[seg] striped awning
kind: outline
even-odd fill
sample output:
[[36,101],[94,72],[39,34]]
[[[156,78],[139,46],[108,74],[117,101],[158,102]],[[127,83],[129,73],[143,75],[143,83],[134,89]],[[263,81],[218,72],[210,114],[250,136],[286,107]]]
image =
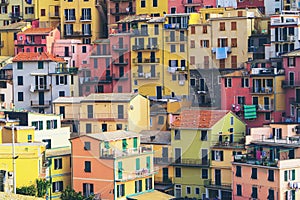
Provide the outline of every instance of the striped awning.
[[244,118],[247,119],[255,119],[257,118],[256,105],[244,105]]

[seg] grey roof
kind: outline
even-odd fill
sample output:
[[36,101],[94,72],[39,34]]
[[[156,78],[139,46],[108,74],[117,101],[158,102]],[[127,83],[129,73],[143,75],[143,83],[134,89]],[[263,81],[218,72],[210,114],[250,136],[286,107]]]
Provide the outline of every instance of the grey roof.
[[119,21],[116,23],[126,23],[138,21],[147,21],[152,18],[148,15],[142,14],[144,15],[130,15]]
[[169,131],[161,131],[159,130],[155,131],[145,130],[140,132],[140,137],[141,143],[150,144],[171,144],[171,132]]
[[12,70],[13,66],[13,64],[11,63],[6,64],[3,68],[0,69],[7,70]]
[[26,22],[19,22],[11,24],[10,24],[6,26],[1,26],[0,29],[0,33],[1,31],[14,30],[20,30],[28,25],[28,23]]
[[113,102],[111,101],[120,102],[128,102],[132,99],[138,95],[139,94],[129,93],[95,93],[91,94],[82,100],[82,102],[91,102],[89,101],[98,102],[102,102],[100,101],[107,102]]
[[105,141],[117,140],[131,138],[135,137],[139,137],[139,134],[134,132],[122,130],[118,130],[120,131],[105,132],[101,133],[87,134],[82,136],[87,136],[98,140]]
[[81,103],[79,102],[85,98],[86,97],[59,97],[52,102],[54,103]]

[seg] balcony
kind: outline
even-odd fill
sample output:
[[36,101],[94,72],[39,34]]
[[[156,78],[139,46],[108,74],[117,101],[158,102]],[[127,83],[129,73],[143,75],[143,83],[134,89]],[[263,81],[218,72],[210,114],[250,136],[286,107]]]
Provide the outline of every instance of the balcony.
[[0,6],[4,6],[9,4],[9,0],[1,0],[0,2]]
[[296,98],[289,98],[289,104],[295,105],[296,107],[300,107],[300,99]]
[[135,14],[135,8],[131,8],[127,7],[129,8],[111,8],[110,10],[110,14],[115,15],[131,15]]
[[37,101],[31,101],[31,107],[36,108],[46,108],[51,106],[51,100],[43,101],[35,100]]
[[154,73],[148,72],[150,73],[133,73],[133,78],[136,79],[148,79],[155,80],[160,79],[160,73]]
[[130,156],[136,156],[145,154],[149,154],[153,153],[153,147],[150,145],[146,146],[142,146],[138,148],[129,148],[123,151],[118,149],[113,148],[105,149],[107,148],[101,149],[100,155],[100,158],[105,159],[111,159],[122,158]]
[[127,74],[122,75],[122,76],[115,74],[113,74],[113,78],[112,76],[113,80],[120,80],[120,81],[124,80],[128,80],[129,79],[129,75]]
[[282,70],[277,70],[277,68],[252,68],[251,71],[251,76],[272,76],[280,74],[284,74],[284,70],[280,69]]
[[141,178],[146,177],[152,176],[153,175],[157,173],[158,173],[158,169],[151,170],[147,168],[143,168],[139,170],[135,170],[134,172],[123,172],[121,177],[118,177],[118,174],[116,173],[117,174],[116,179],[116,181],[125,182],[123,181],[128,181]]
[[173,159],[168,157],[155,157],[153,158],[154,160],[153,159],[154,164],[161,165],[168,165],[172,163],[173,161]]
[[85,113],[80,113],[80,120],[100,120],[98,119],[104,120],[108,120],[123,121],[128,119],[128,114],[126,113],[108,113],[103,112],[99,113],[98,112],[89,114]]
[[165,24],[164,27],[166,29],[187,29],[188,28],[188,24],[186,23],[173,23],[169,24]]
[[67,15],[69,16],[65,16],[65,22],[75,22],[76,20],[76,16]]
[[112,49],[115,51],[128,51],[129,49],[129,48],[127,44],[123,45],[119,45],[121,44],[117,45],[112,45]]
[[274,92],[273,87],[251,87],[250,89],[250,93],[253,94],[264,94],[262,95],[269,94],[273,94]]
[[171,73],[181,72],[182,73],[187,73],[188,72],[188,68],[184,66],[178,67],[180,66],[176,66],[170,67],[169,65],[168,70],[168,72]]
[[13,19],[19,19],[23,17],[22,13],[20,12],[11,12],[10,14],[9,12],[9,17]]
[[50,89],[50,85],[31,85],[30,87],[30,91],[36,92],[37,91],[49,91]]
[[159,50],[159,46],[156,44],[152,45],[148,45],[147,44],[146,49],[144,45],[133,45],[132,48],[133,51],[155,51]]
[[93,52],[92,50],[90,57],[93,57],[91,58],[96,57],[111,57],[112,56],[110,51],[108,50],[104,52],[102,52],[94,50]]
[[208,167],[209,165],[209,159],[204,160],[200,159],[176,159],[178,160],[174,160],[176,161],[171,164],[174,166],[179,166],[196,167]]
[[38,46],[36,45],[42,46],[46,46],[46,39],[41,39],[40,41],[36,42],[25,40],[15,40],[15,45],[20,46],[18,45],[22,46],[26,46],[24,45],[29,46]]
[[92,19],[91,15],[84,15],[80,17],[80,21],[91,21],[92,20],[91,17]]
[[116,59],[118,60],[114,60],[112,63],[115,65],[121,66],[126,65],[128,65],[129,60],[127,59],[122,59],[124,60],[120,59]]
[[10,75],[0,74],[0,81],[3,81],[12,80],[13,76],[12,78],[12,75]]
[[229,149],[245,149],[245,145],[242,143],[242,139],[241,142],[237,143],[238,142],[231,142],[227,141],[229,142],[226,141],[217,143],[212,147],[220,148]]
[[155,181],[154,179],[155,184],[166,185],[172,185],[173,183],[173,178],[171,177],[161,177],[155,176]]
[[134,36],[148,36],[149,34],[148,35],[148,30],[146,29],[133,29],[132,32]]
[[264,104],[266,105],[260,104],[258,104],[257,107],[257,112],[270,112],[274,110],[274,106],[269,104]]
[[4,41],[2,41],[4,40],[0,41],[0,48],[4,47]]
[[235,155],[234,158],[234,162],[239,163],[243,163],[253,165],[267,166],[272,167],[278,167],[278,160],[272,160],[266,157],[265,157],[261,159],[257,159],[254,157],[248,156],[244,154],[242,155]]
[[186,42],[187,41],[187,37],[183,36],[177,37],[179,36],[173,37],[169,37],[169,36],[165,38],[165,40],[167,43],[178,42]]
[[78,73],[78,69],[77,67],[65,68],[57,67],[56,69],[55,67],[55,72],[53,73],[49,73],[52,74],[76,74]]
[[228,190],[232,190],[232,184],[230,183],[221,183],[223,182],[218,183],[215,181],[213,181],[210,179],[206,180],[204,180],[204,186],[207,188],[217,189]]
[[138,64],[156,64],[160,62],[160,59],[158,58],[143,58],[145,59],[138,58],[134,58],[133,61],[133,63]]
[[282,81],[282,88],[289,88],[300,87],[300,81]]
[[107,76],[105,77],[101,77],[98,79],[98,83],[107,84],[111,83],[112,81],[112,77],[111,76]]

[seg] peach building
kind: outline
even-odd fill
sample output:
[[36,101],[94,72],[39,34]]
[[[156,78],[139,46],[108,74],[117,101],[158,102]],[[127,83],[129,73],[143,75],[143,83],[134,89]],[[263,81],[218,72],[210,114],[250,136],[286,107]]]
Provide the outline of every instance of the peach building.
[[300,185],[300,138],[298,134],[300,133],[300,126],[296,124],[280,124],[276,123],[265,127],[251,129],[251,135],[246,137],[252,137],[252,141],[247,146],[247,154],[241,155],[236,155],[232,164],[233,179],[232,190],[233,188],[232,196],[234,200],[250,199],[289,200],[294,200],[300,198],[300,193],[298,192]]

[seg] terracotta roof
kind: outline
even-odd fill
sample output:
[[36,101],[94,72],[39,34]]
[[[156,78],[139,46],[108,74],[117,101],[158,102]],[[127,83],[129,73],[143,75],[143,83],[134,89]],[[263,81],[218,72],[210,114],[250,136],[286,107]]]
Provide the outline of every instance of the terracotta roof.
[[245,70],[241,71],[240,69],[239,71],[235,71],[231,73],[224,75],[224,77],[241,77],[245,75],[245,73],[247,73]]
[[18,34],[47,34],[53,30],[53,28],[31,28],[27,29],[24,31]]
[[37,61],[47,61],[60,62],[64,62],[66,61],[62,58],[56,57],[53,55],[43,52],[42,53],[36,52],[20,52],[13,58],[13,62],[24,61],[24,62]]
[[228,113],[231,111],[225,110],[183,110],[180,115],[172,124],[172,127],[179,128],[197,129],[198,128],[211,128]]

